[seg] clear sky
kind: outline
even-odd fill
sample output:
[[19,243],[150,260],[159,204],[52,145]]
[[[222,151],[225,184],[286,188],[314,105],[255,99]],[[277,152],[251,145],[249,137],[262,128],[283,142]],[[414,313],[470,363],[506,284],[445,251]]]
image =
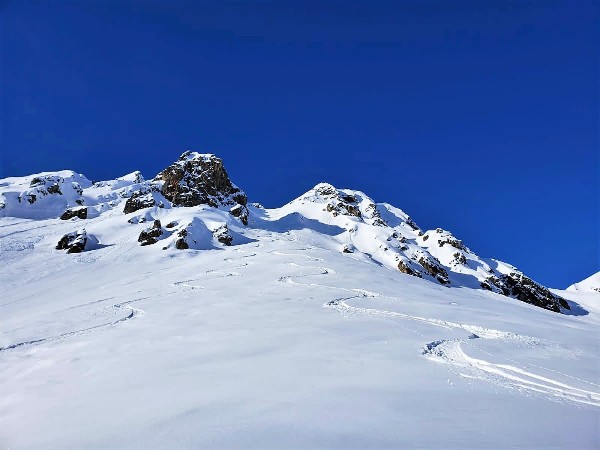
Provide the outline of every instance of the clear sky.
[[479,254],[510,262],[540,282],[562,288],[599,270],[599,83],[600,19],[598,2],[588,1],[285,1],[218,1],[4,0],[0,2],[1,50],[0,177],[69,168],[96,180],[113,178],[138,169],[149,179],[188,149],[222,156],[232,179],[254,200],[269,207],[280,206],[321,181],[366,192],[377,201],[387,201],[407,211],[422,228],[442,227],[450,230]]

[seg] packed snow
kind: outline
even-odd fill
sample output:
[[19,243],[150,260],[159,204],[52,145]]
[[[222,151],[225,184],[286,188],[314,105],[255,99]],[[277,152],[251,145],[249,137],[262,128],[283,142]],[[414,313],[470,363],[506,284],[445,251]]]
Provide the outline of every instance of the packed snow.
[[[154,205],[124,215],[123,204],[147,183],[138,172],[109,182],[92,183],[71,171],[0,180],[0,195],[5,206],[0,212],[0,448],[570,448],[599,448],[600,392],[599,354],[600,294],[592,291],[551,291],[569,302],[569,309],[556,313],[479,287],[490,270],[511,272],[513,266],[478,257],[460,243],[443,230],[420,231],[409,216],[389,204],[376,204],[362,192],[338,190],[323,184],[279,209],[250,206],[247,227],[225,207],[174,207],[156,191]],[[399,272],[397,260],[417,252],[429,252],[449,271],[446,285],[425,274],[420,278]],[[85,228],[85,251],[70,254],[55,248],[60,238]],[[85,205],[91,213],[85,218],[58,219],[66,209]],[[322,193],[348,197],[342,212],[326,206],[331,199]],[[140,245],[140,233],[153,227],[158,230],[155,244]],[[459,251],[467,263],[450,264]],[[56,184],[64,196],[46,192]],[[182,250],[177,240],[183,237],[188,247]]]

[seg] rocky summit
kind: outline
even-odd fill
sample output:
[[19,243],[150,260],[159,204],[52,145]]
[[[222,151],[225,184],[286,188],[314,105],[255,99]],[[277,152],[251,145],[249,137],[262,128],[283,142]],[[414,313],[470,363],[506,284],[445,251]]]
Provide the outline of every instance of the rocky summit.
[[[70,253],[80,253],[96,246],[89,246],[89,234],[102,227],[100,218],[116,221],[118,230],[125,225],[134,228],[133,239],[141,246],[164,250],[189,251],[209,250],[249,242],[248,230],[275,228],[279,230],[309,229],[327,241],[324,245],[352,258],[363,258],[402,273],[450,288],[463,287],[488,291],[556,312],[570,311],[569,303],[512,266],[496,260],[478,256],[448,231],[442,229],[422,230],[409,215],[392,205],[375,202],[361,191],[337,188],[327,183],[321,183],[281,208],[267,210],[257,204],[249,205],[246,194],[232,182],[222,160],[215,155],[186,151],[174,162],[148,181],[138,171],[112,180],[93,183],[83,176],[72,171],[50,172],[2,180],[0,187],[0,217],[16,217],[41,220],[58,219],[74,229],[59,233],[57,226],[55,248]],[[120,241],[106,229],[99,244],[118,245]],[[86,223],[86,231],[75,231],[81,223]]]

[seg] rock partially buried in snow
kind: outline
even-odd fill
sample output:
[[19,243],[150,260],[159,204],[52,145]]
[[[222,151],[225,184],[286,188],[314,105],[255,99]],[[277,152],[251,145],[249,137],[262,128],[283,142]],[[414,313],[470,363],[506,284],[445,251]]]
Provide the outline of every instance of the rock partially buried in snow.
[[227,224],[224,224],[218,228],[214,231],[213,232],[213,236],[221,243],[227,246],[231,246],[233,241],[233,237],[231,235],[227,226]]
[[67,253],[80,253],[84,251],[88,238],[86,230],[82,229],[75,232],[69,233],[64,235],[59,241],[56,247],[57,250],[67,250]]
[[88,215],[88,210],[86,207],[83,207],[79,208],[67,209],[60,217],[61,220],[68,220],[73,218],[86,219],[87,219]]
[[138,242],[140,242],[141,246],[145,246],[154,244],[158,242],[159,238],[163,233],[161,224],[160,220],[155,220],[152,227],[146,229],[141,232],[138,238]]
[[145,191],[134,192],[127,200],[123,212],[127,214],[137,211],[141,209],[147,208],[155,206],[156,202],[150,193]]

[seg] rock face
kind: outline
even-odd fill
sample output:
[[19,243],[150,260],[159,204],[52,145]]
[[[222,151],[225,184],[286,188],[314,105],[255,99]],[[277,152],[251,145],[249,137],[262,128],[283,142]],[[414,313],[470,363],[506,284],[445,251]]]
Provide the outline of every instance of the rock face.
[[162,182],[161,193],[175,206],[196,206],[204,204],[215,207],[239,204],[246,207],[247,201],[246,194],[231,182],[221,160],[213,155],[206,155],[188,151],[181,155],[178,161],[165,169],[156,176],[154,181]]
[[87,242],[87,234],[85,230],[82,230],[66,234],[60,239],[56,247],[57,250],[67,250],[67,253],[80,253],[85,250],[85,246]]
[[552,293],[552,292],[521,273],[513,272],[498,277],[494,276],[490,277],[480,285],[487,290],[494,290],[493,287],[498,288],[503,295],[509,296],[530,304],[557,312],[561,312],[561,308],[570,309],[568,302],[562,298]]
[[79,208],[67,209],[60,217],[61,220],[68,220],[72,218],[87,219],[88,215],[88,209],[85,207],[81,207],[83,208]]
[[146,229],[141,232],[138,238],[138,242],[140,242],[141,246],[145,246],[154,244],[158,242],[159,238],[163,233],[161,224],[160,220],[155,220],[152,227]]
[[127,200],[123,212],[127,214],[137,211],[141,209],[151,207],[155,205],[156,203],[154,199],[150,193],[144,191],[140,191],[132,194]]
[[418,259],[419,264],[423,267],[428,274],[433,277],[442,284],[450,284],[449,279],[447,271],[443,267],[439,261],[433,256],[429,255],[428,257],[422,256]]

